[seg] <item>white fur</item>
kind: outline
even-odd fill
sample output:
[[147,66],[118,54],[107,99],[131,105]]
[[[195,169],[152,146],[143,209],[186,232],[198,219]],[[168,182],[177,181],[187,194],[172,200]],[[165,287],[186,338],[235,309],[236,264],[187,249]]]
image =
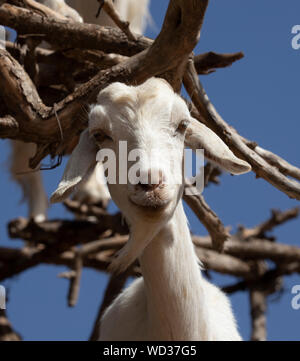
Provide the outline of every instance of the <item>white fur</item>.
[[[110,265],[111,270],[118,272],[124,271],[135,259],[139,259],[143,277],[135,282],[119,296],[105,312],[101,321],[100,340],[241,340],[228,299],[220,290],[203,279],[199,268],[198,261],[192,242],[181,199],[183,188],[183,182],[169,184],[168,179],[178,178],[182,180],[182,166],[184,143],[193,148],[201,145],[210,157],[226,170],[238,174],[251,170],[248,164],[235,156],[220,138],[203,125],[199,127],[191,117],[185,103],[164,80],[153,78],[139,86],[132,87],[119,83],[112,84],[99,93],[96,105],[91,110],[89,120],[89,129],[83,132],[78,145],[70,158],[62,180],[51,198],[52,202],[62,201],[78,185],[83,181],[94,164],[97,151],[95,144],[101,149],[111,149],[116,155],[118,162],[124,155],[119,150],[119,140],[127,140],[128,151],[138,148],[144,151],[146,155],[158,148],[161,156],[150,166],[146,158],[140,161],[140,166],[147,175],[153,168],[161,170],[160,180],[153,186],[149,180],[145,187],[141,184],[123,184],[118,180],[116,184],[108,184],[112,198],[121,210],[130,227],[130,239]],[[190,122],[186,132],[178,131],[183,120]],[[175,165],[170,168],[165,167],[167,161],[175,160]]]
[[31,143],[25,143],[18,141],[11,142],[12,147],[11,164],[11,169],[10,169],[13,179],[19,183],[23,191],[24,199],[29,202],[30,216],[40,222],[45,220],[48,206],[47,196],[44,190],[42,179],[40,172],[30,169],[28,163],[30,158],[34,156],[36,147],[36,145]]
[[100,340],[107,341],[128,341],[147,340],[162,341],[237,340],[241,340],[231,308],[230,301],[220,290],[202,277],[187,226],[181,201],[176,209],[172,220],[168,222],[156,237],[152,240],[139,259],[142,269],[142,277],[135,281],[117,297],[115,301],[108,307],[101,320]]

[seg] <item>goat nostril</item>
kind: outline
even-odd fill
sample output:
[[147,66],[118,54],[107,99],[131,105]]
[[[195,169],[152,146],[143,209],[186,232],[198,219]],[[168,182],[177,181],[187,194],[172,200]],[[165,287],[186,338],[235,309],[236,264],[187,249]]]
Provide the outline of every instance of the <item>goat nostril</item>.
[[145,192],[149,192],[153,191],[160,186],[161,186],[161,183],[155,184],[144,184],[140,182],[136,185]]
[[138,183],[138,187],[142,189],[142,190],[146,192],[148,191],[152,191],[159,187],[161,185],[159,184],[144,184],[140,182]]
[[137,188],[144,191],[144,192],[153,191],[158,188],[162,186],[164,182],[164,178],[162,170],[151,170],[153,171],[149,170],[141,173],[141,181],[137,184]]

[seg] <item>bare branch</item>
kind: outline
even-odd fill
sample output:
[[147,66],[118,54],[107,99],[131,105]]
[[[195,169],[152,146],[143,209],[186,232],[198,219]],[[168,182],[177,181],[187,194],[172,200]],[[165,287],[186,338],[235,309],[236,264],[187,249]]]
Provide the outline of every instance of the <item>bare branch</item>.
[[[98,207],[97,205],[87,204],[81,203],[77,201],[69,199],[67,199],[64,203],[65,207],[70,211],[76,215],[81,217],[84,216],[86,217],[93,216],[101,220],[103,217],[108,216],[109,218],[112,216],[105,211],[105,207]],[[119,213],[120,217],[120,222],[118,223],[121,223],[121,214]],[[125,226],[124,229],[125,231]]]
[[275,268],[268,270],[261,276],[252,280],[244,280],[234,284],[226,286],[222,288],[223,291],[230,294],[241,291],[246,291],[250,287],[254,288],[258,288],[262,290],[268,290],[268,289],[272,283],[276,282],[277,279],[283,276],[290,275],[294,273],[300,273],[300,266],[299,262],[288,263],[290,264],[284,264]]
[[258,154],[270,164],[277,168],[281,173],[285,175],[290,176],[298,180],[300,180],[300,169],[292,165],[285,160],[279,156],[273,153],[258,146],[255,146],[254,151]]
[[129,40],[136,41],[137,37],[132,33],[129,27],[130,25],[128,21],[123,21],[120,17],[120,16],[113,3],[112,0],[100,0],[100,10],[103,9],[109,16],[117,26],[118,27],[122,30]]
[[297,218],[299,215],[299,207],[295,207],[286,211],[282,211],[274,210],[271,211],[271,217],[266,221],[260,224],[253,228],[247,228],[240,226],[238,232],[237,236],[242,239],[246,239],[251,237],[258,238],[266,238],[266,232],[271,231],[275,227],[284,223],[290,220]]
[[[285,245],[287,244],[277,243],[271,242],[267,240],[257,239],[251,239],[251,242],[244,241],[240,241],[231,237],[225,244],[224,253],[230,255],[245,259],[269,259],[275,262],[300,262],[300,248],[295,246]],[[212,247],[210,237],[203,237],[193,236],[193,240],[196,246],[207,249],[211,249]]]
[[0,309],[0,341],[21,341],[21,336],[15,331],[14,331],[12,326],[6,315],[6,311]]
[[187,70],[184,77],[184,84],[192,100],[205,123],[222,138],[229,147],[240,157],[250,163],[257,177],[261,177],[286,194],[290,197],[300,200],[300,184],[287,178],[274,167],[269,164],[260,156],[246,145],[243,140],[235,130],[226,123],[218,113],[210,101],[203,87],[200,82],[196,71],[193,62],[189,61]]
[[191,208],[200,221],[205,227],[208,231],[211,237],[212,242],[215,249],[220,252],[222,251],[224,246],[224,242],[228,239],[230,235],[217,215],[213,212],[205,201],[202,195],[198,193],[197,189],[186,180],[185,188],[188,192],[188,196],[184,191],[183,199]]
[[266,326],[266,311],[267,305],[266,300],[266,296],[263,291],[254,288],[249,291],[250,295],[251,318],[252,322],[252,330],[251,341],[266,341],[267,337]]
[[250,264],[229,255],[220,254],[212,250],[200,248],[197,247],[195,250],[200,260],[204,264],[205,269],[209,270],[213,270],[222,274],[233,275],[237,277],[254,278],[256,274]]
[[21,238],[21,239],[37,243],[48,245],[65,242],[70,238],[75,244],[80,243],[86,243],[98,239],[109,231],[113,234],[128,234],[128,227],[121,224],[122,218],[118,212],[116,215],[112,215],[108,214],[101,217],[98,222],[94,222],[86,220],[55,220],[38,223],[34,222],[33,220],[29,221],[23,218],[19,218],[10,222],[8,226],[10,238],[14,239]]
[[74,307],[77,303],[79,295],[80,285],[80,283],[82,271],[83,262],[82,257],[80,250],[76,250],[75,252],[75,256],[74,265],[72,268],[73,272],[74,272],[74,276],[70,278],[70,283],[68,295],[68,303],[69,307]]
[[230,54],[220,54],[213,52],[209,52],[204,54],[196,55],[194,58],[195,68],[198,74],[205,75],[215,71],[216,68],[222,68],[230,66],[235,62],[243,58],[244,54],[241,52]]
[[108,53],[118,53],[129,56],[139,53],[149,47],[153,41],[142,36],[136,41],[129,41],[123,32],[116,28],[108,27],[104,27],[92,24],[77,23],[64,20],[60,20],[56,17],[46,16],[35,11],[22,8],[7,4],[0,5],[0,23],[5,26],[8,26],[16,30],[20,34],[43,34],[43,39],[54,45],[63,49],[68,48],[73,48],[94,49],[104,51]]

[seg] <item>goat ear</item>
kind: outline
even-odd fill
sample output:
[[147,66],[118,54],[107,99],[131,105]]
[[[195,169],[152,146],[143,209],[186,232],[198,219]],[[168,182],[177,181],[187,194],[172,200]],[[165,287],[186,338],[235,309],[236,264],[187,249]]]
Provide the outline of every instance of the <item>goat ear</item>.
[[84,179],[91,171],[96,165],[96,155],[98,150],[95,143],[91,140],[87,129],[81,134],[79,142],[73,151],[69,159],[61,181],[60,182],[57,189],[52,195],[50,199],[51,203],[60,202],[67,198]]
[[199,149],[204,149],[204,154],[206,158],[215,163],[222,168],[227,171],[233,174],[241,174],[249,172],[251,170],[251,166],[247,162],[236,157],[226,144],[210,129],[195,119],[191,117],[191,121],[187,130],[186,135],[185,142],[187,146],[194,150]]

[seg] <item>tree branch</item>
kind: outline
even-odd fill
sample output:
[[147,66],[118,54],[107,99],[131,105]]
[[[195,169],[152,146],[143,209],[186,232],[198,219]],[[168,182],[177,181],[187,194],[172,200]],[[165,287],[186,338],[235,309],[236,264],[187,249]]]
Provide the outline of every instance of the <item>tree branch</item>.
[[246,228],[240,225],[237,235],[240,238],[245,240],[252,237],[257,238],[263,238],[261,239],[267,238],[266,233],[270,231],[275,227],[279,225],[283,224],[288,221],[297,218],[299,215],[299,207],[295,207],[286,211],[282,211],[274,210],[271,211],[271,216],[269,219],[253,228]]
[[185,189],[189,191],[187,195],[184,191],[183,197],[184,201],[188,204],[200,221],[205,227],[208,231],[211,237],[213,248],[222,253],[224,246],[224,242],[230,237],[229,233],[224,226],[222,222],[214,212],[213,212],[205,201],[202,195],[198,193],[195,187],[186,180]]
[[250,298],[251,315],[252,325],[252,330],[251,341],[266,341],[267,337],[266,326],[266,308],[267,310],[266,296],[263,291],[253,288],[249,290]]
[[236,131],[226,123],[218,113],[210,101],[203,87],[200,82],[196,71],[193,62],[189,61],[187,70],[184,77],[184,84],[202,119],[215,133],[219,135],[230,148],[240,157],[250,163],[257,177],[261,177],[286,194],[291,198],[294,198],[300,200],[300,184],[286,177],[275,168],[268,163],[260,156],[246,145],[244,141]]
[[128,21],[124,21],[121,19],[119,14],[114,5],[112,0],[99,0],[100,4],[99,13],[102,8],[113,21],[121,31],[123,31],[129,40],[136,41],[137,37],[131,32],[130,27],[129,29],[130,24]]
[[230,66],[235,62],[243,58],[244,54],[241,52],[230,54],[219,54],[211,51],[203,54],[197,55],[194,58],[195,68],[198,74],[203,75],[210,74],[210,73],[215,71],[216,68],[222,68]]
[[[300,262],[300,248],[295,246],[285,245],[287,244],[277,243],[271,242],[267,240],[257,239],[251,239],[251,242],[244,241],[240,241],[233,237],[231,237],[225,244],[224,253],[230,255],[235,256],[244,259],[269,259],[277,263],[284,262]],[[196,246],[207,249],[211,249],[212,247],[211,241],[210,237],[205,237],[193,236],[193,241]]]
[[7,317],[6,312],[5,310],[1,310],[0,308],[0,341],[21,341],[21,336],[15,331],[14,330],[10,322]]
[[70,48],[94,49],[103,51],[109,53],[118,53],[123,55],[132,56],[144,50],[150,46],[153,41],[142,36],[135,41],[129,41],[124,33],[117,28],[107,27],[91,24],[72,22],[64,20],[60,20],[56,17],[38,13],[37,11],[25,9],[8,4],[4,4],[0,6],[0,23],[5,26],[8,26],[14,29],[20,34],[43,34],[43,39],[56,46],[63,49]]

